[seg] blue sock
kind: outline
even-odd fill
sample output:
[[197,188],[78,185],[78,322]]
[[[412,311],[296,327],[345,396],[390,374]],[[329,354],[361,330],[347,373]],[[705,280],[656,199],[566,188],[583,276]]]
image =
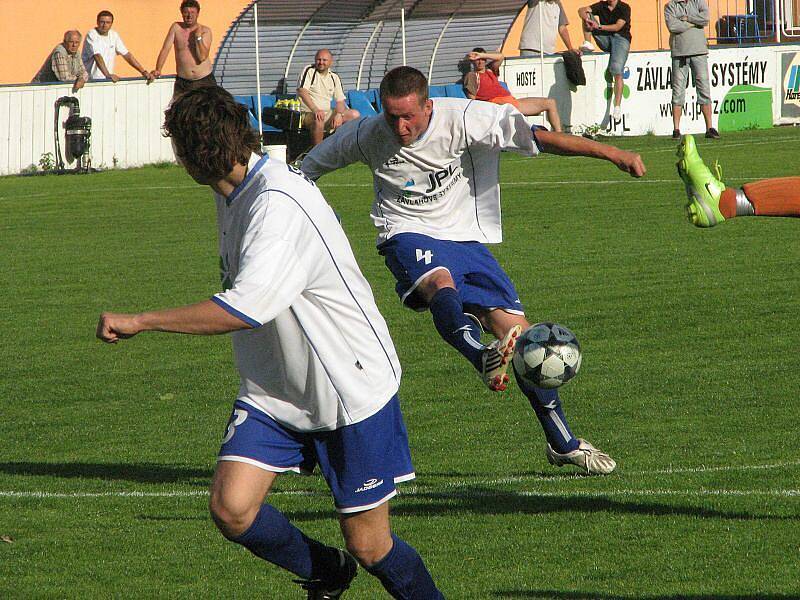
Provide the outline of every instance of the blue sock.
[[401,600],[444,600],[444,596],[437,588],[422,559],[415,549],[393,534],[391,535],[394,543],[388,554],[377,563],[365,569],[379,579],[384,587],[393,598]]
[[578,448],[579,442],[572,433],[567,422],[557,389],[544,389],[526,385],[515,372],[515,377],[520,388],[527,397],[544,430],[547,441],[554,450],[561,454],[572,451]]
[[432,298],[429,307],[436,328],[442,338],[470,361],[477,370],[481,371],[481,354],[484,347],[480,340],[480,330],[476,323],[464,314],[462,302],[456,290],[452,288],[441,288]]
[[321,579],[325,581],[335,580],[340,570],[338,550],[309,538],[288,521],[285,515],[270,505],[263,504],[253,523],[247,531],[232,541],[245,547],[258,557],[287,570],[304,579]]

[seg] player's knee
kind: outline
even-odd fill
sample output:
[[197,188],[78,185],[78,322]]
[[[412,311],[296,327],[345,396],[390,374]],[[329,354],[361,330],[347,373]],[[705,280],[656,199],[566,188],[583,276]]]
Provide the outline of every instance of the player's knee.
[[216,526],[226,538],[233,539],[243,534],[252,524],[258,511],[258,506],[254,506],[249,502],[238,500],[235,497],[213,490],[209,502],[209,511]]
[[417,290],[428,303],[440,289],[449,287],[455,289],[455,284],[449,272],[441,268],[423,279],[418,285]]
[[363,567],[367,568],[379,562],[391,550],[392,542],[390,536],[386,539],[379,536],[355,536],[346,540],[346,549]]

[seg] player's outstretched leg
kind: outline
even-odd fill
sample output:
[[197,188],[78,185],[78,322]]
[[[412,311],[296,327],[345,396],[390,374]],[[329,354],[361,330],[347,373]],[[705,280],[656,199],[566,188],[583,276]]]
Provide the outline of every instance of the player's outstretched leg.
[[678,172],[685,184],[688,198],[687,213],[691,222],[700,227],[711,227],[722,221],[744,216],[763,216],[800,217],[800,177],[791,177],[767,179],[745,184],[741,189],[727,188],[721,180],[721,171],[716,164],[716,177],[709,171],[698,154],[693,137],[688,135],[683,137],[678,149]]
[[590,475],[602,475],[611,473],[616,467],[616,462],[609,455],[583,439],[574,437],[567,422],[557,390],[537,388],[527,384],[515,373],[516,379],[520,388],[527,397],[544,430],[547,439],[546,454],[549,463],[559,467],[568,464],[573,465]]
[[512,329],[502,338],[487,346],[480,342],[481,330],[480,325],[464,313],[463,304],[457,290],[450,287],[443,287],[434,294],[429,304],[429,308],[436,328],[442,338],[467,358],[476,369],[487,387],[493,391],[502,391],[506,389],[509,378],[506,372],[511,361],[515,341],[521,328]]
[[688,200],[686,206],[687,216],[692,223],[699,227],[712,227],[725,220],[719,206],[721,196],[726,187],[721,180],[721,172],[717,164],[716,170],[716,177],[712,174],[699,155],[693,136],[684,134],[679,144],[677,154],[678,158],[677,167],[678,173],[685,185]]
[[522,327],[518,325],[513,325],[502,338],[496,340],[484,348],[481,354],[481,366],[480,373],[482,379],[489,389],[496,391],[504,391],[507,387],[509,380],[508,367],[512,360],[516,341],[522,331]]

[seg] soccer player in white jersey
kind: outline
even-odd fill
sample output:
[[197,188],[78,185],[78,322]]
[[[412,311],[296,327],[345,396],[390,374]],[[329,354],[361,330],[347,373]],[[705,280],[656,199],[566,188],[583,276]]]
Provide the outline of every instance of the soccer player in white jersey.
[[[352,121],[315,148],[304,159],[301,169],[312,179],[355,162],[363,162],[372,169],[375,197],[370,214],[378,230],[378,249],[397,281],[396,291],[406,306],[421,311],[430,309],[437,332],[471,362],[491,390],[505,390],[508,380],[507,370],[517,335],[529,325],[513,284],[484,244],[502,241],[500,216],[499,151],[510,150],[529,156],[544,152],[602,158],[638,178],[646,172],[639,155],[579,137],[540,130],[533,132],[521,113],[510,106],[470,100],[443,98],[428,99],[427,79],[417,70],[406,66],[393,69],[384,77],[380,89],[383,114]],[[614,459],[571,433],[557,391],[525,387],[518,381],[537,415],[547,438],[546,456],[553,465],[573,464],[590,474],[607,474],[616,467]],[[480,342],[481,330],[476,321],[498,339],[487,347]]]
[[390,532],[388,500],[396,494],[395,483],[415,477],[397,393],[401,371],[392,340],[335,215],[315,185],[296,169],[253,153],[259,146],[258,135],[249,128],[246,110],[219,86],[194,89],[175,99],[166,113],[164,128],[187,172],[198,182],[210,186],[216,193],[223,291],[198,304],[136,314],[102,313],[96,335],[110,344],[148,330],[206,335],[233,332],[233,345],[241,383],[221,449],[211,488],[210,511],[223,536],[299,577],[310,599],[339,598],[356,575],[356,561],[344,552],[307,537],[278,510],[263,502],[278,474],[289,471],[310,471],[318,464],[331,490],[347,549],[369,573],[377,577],[392,597],[425,600],[442,598],[417,551]]

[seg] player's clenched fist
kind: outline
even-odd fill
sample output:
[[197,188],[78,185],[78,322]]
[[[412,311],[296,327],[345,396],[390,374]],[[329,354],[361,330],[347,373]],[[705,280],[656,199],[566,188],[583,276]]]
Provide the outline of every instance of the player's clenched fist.
[[136,321],[136,315],[108,313],[102,313],[99,320],[96,331],[96,337],[107,343],[115,343],[122,339],[130,338],[140,332],[141,330]]

